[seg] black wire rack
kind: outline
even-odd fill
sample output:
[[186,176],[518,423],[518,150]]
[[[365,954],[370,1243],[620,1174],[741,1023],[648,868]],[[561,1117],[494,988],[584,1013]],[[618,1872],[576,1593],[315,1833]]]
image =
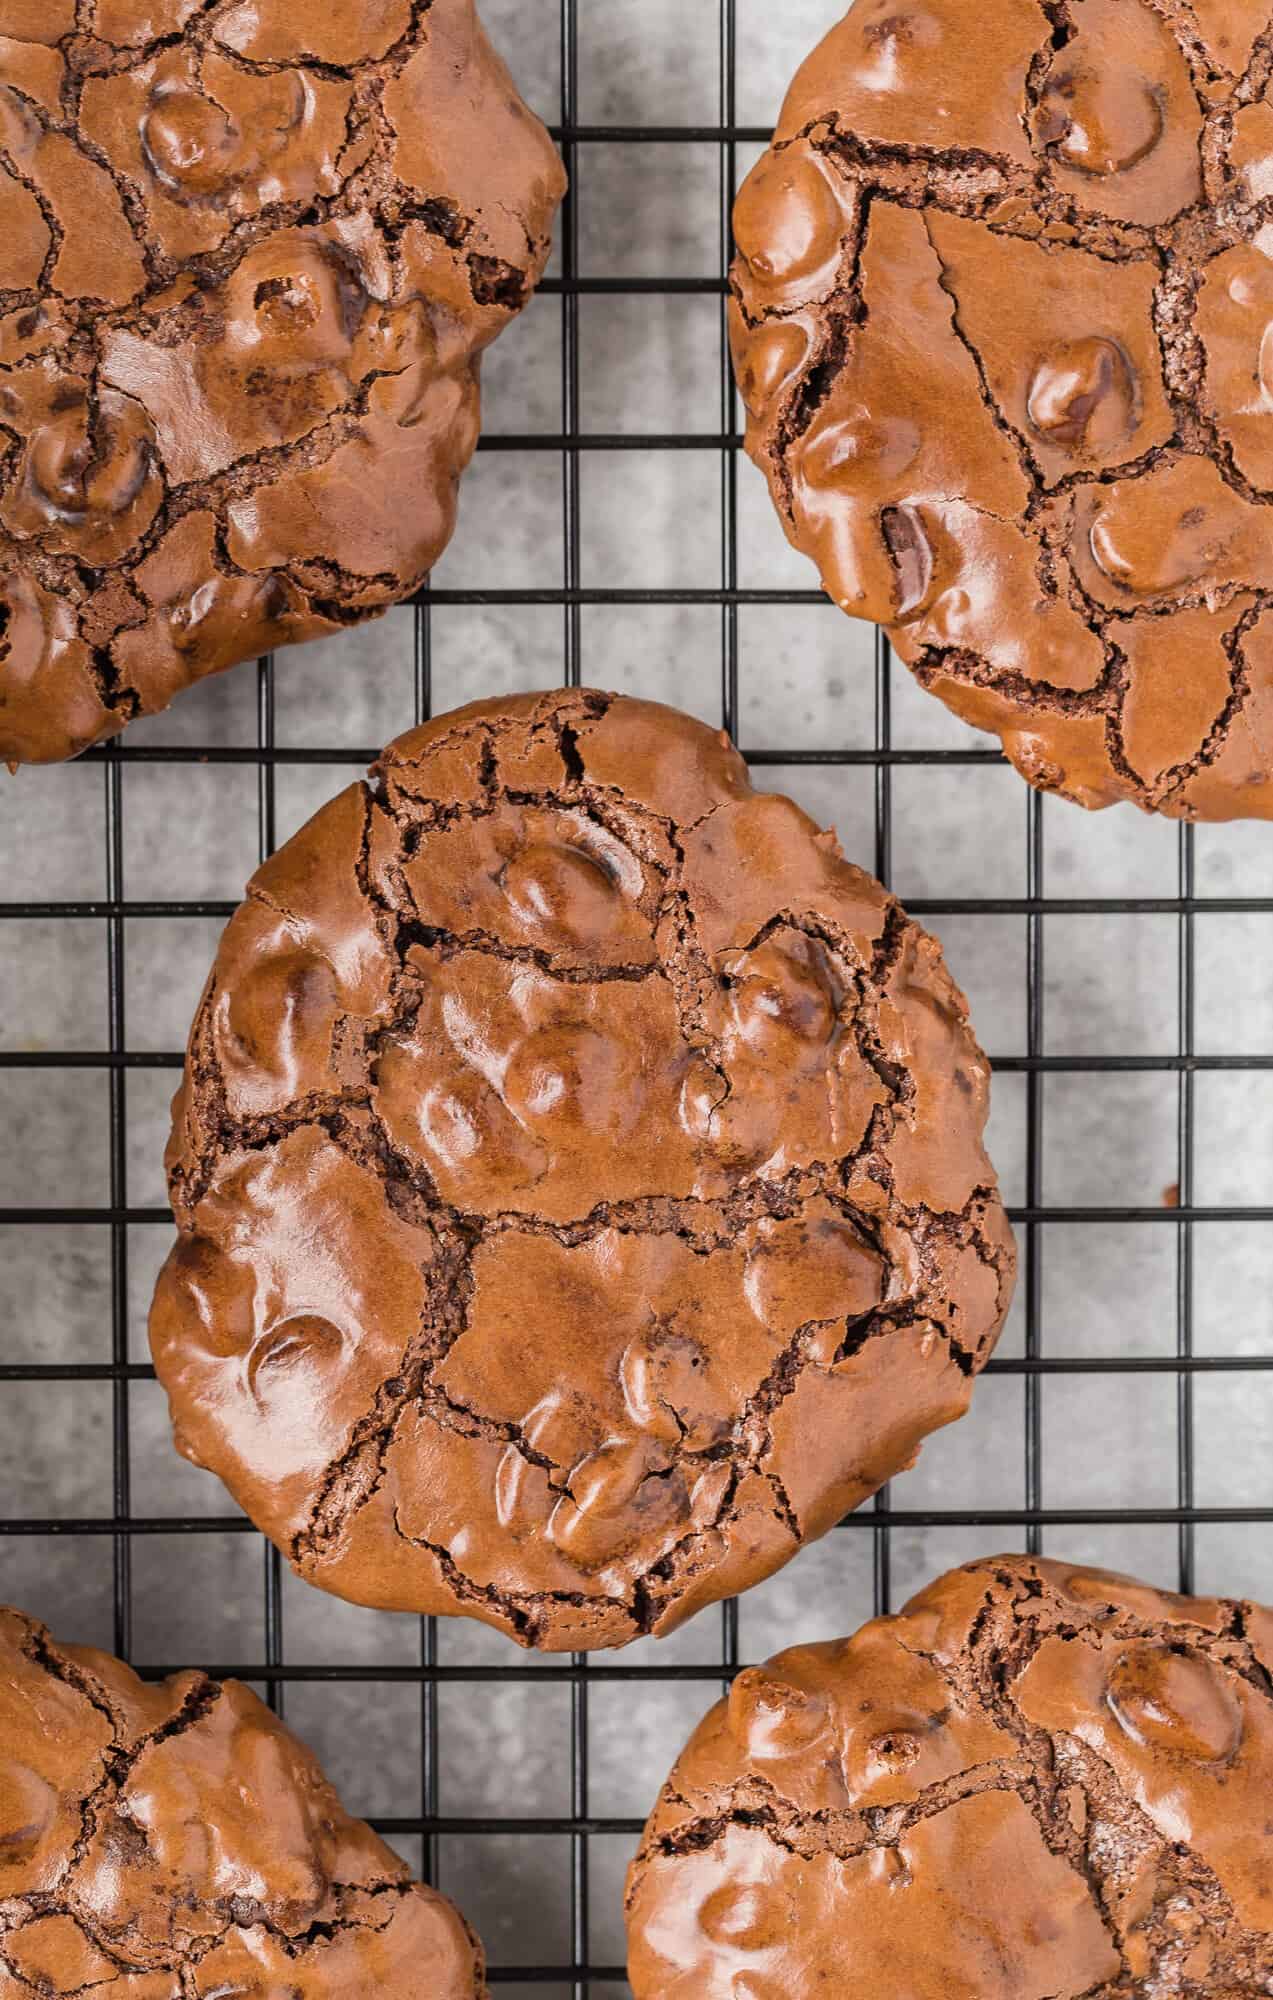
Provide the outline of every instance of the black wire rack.
[[[1195,1080],[1204,1070],[1273,1071],[1273,1054],[1209,1056],[1196,1053],[1197,919],[1222,912],[1273,916],[1273,896],[1198,896],[1193,828],[1180,827],[1175,896],[1055,897],[1045,887],[1044,800],[1021,787],[1025,832],[1025,895],[907,902],[922,917],[993,916],[1019,920],[1026,933],[1026,1052],[994,1059],[996,1073],[1022,1076],[1025,1094],[1025,1200],[1011,1212],[1022,1248],[1023,1352],[991,1361],[989,1373],[1023,1377],[1023,1504],[1009,1509],[899,1509],[886,1490],[842,1526],[872,1537],[875,1610],[891,1609],[893,1536],[907,1527],[984,1529],[986,1547],[1015,1544],[1037,1551],[1048,1528],[1160,1525],[1177,1530],[1180,1588],[1194,1588],[1196,1529],[1243,1522],[1253,1534],[1273,1528],[1273,1505],[1206,1509],[1196,1504],[1194,1386],[1200,1375],[1273,1370],[1273,1355],[1195,1353],[1193,1260],[1196,1231],[1216,1222],[1273,1224],[1273,1206],[1199,1206],[1195,1199]],[[559,0],[562,88],[557,136],[572,179],[561,222],[559,271],[542,289],[561,298],[562,433],[485,436],[481,450],[551,453],[560,463],[564,563],[560,577],[525,590],[425,590],[414,605],[415,718],[431,711],[434,608],[502,604],[559,609],[563,683],[603,678],[585,652],[584,608],[623,605],[699,605],[720,613],[720,721],[737,736],[740,716],[739,609],[789,605],[792,619],[834,614],[818,590],[750,590],[739,580],[738,413],[724,336],[731,207],[741,149],[770,135],[737,123],[737,0],[700,0],[719,14],[719,121],[716,125],[589,126],[578,122],[581,16],[595,0]],[[581,2000],[593,1990],[622,1988],[623,1968],[590,1961],[590,1841],[608,1836],[635,1840],[641,1823],[590,1810],[589,1692],[610,1683],[702,1681],[704,1705],[741,1664],[738,1604],[718,1610],[719,1648],[708,1663],[635,1664],[618,1654],[525,1663],[512,1651],[496,1665],[441,1662],[435,1620],[421,1620],[416,1665],[307,1665],[286,1656],[281,1559],[263,1544],[264,1657],[212,1666],[263,1686],[280,1710],[289,1685],[319,1682],[409,1683],[420,1690],[419,1814],[375,1821],[389,1838],[420,1837],[426,1876],[435,1880],[447,1838],[491,1834],[551,1837],[569,1846],[569,1960],[556,1964],[495,1963],[491,1983],[553,1988]],[[257,770],[260,855],[275,847],[277,773],[285,764],[364,766],[380,747],[290,747],[276,742],[274,668],[269,658],[259,662],[254,746],[111,744],[89,756],[102,778],[106,894],[98,900],[0,902],[0,920],[86,920],[105,927],[108,1039],[104,1050],[0,1051],[0,1069],[104,1069],[109,1091],[109,1201],[101,1207],[0,1207],[0,1227],[71,1226],[110,1235],[111,1359],[93,1364],[0,1361],[0,1383],[109,1382],[112,1396],[112,1511],[108,1517],[0,1520],[0,1557],[13,1536],[97,1537],[111,1545],[115,1650],[133,1653],[132,1553],[137,1537],[253,1533],[243,1516],[146,1516],[133,1512],[129,1391],[154,1373],[129,1355],[129,1230],[172,1223],[168,1210],[132,1205],[128,1185],[128,1090],[137,1071],[179,1069],[181,1053],[131,1049],[125,978],[126,925],[152,919],[229,917],[232,902],[130,900],[124,879],[124,774],[141,763],[249,764]],[[580,300],[598,294],[703,294],[721,301],[720,430],[701,434],[584,435],[580,419]],[[719,459],[719,582],[694,591],[585,588],[582,582],[580,468],[583,453],[633,450],[714,454]],[[1176,919],[1177,1048],[1153,1054],[1065,1056],[1045,1052],[1043,955],[1050,917],[1152,915]],[[593,277],[580,272],[580,194],[597,144],[711,146],[719,152],[719,268],[695,277]],[[1044,1083],[1048,1076],[1138,1071],[1175,1077],[1177,1201],[1173,1206],[1048,1206],[1043,1196]],[[1165,1376],[1176,1384],[1176,1504],[1128,1509],[1053,1508],[1043,1504],[1043,1382],[1060,1375]],[[523,1818],[444,1816],[439,1810],[439,1689],[452,1682],[481,1687],[533,1677],[535,1685],[569,1684],[570,1811]],[[1175,1238],[1175,1348],[1169,1355],[1050,1356],[1044,1336],[1043,1258],[1047,1229],[1056,1225],[1165,1227]],[[995,748],[896,749],[892,729],[893,664],[883,635],[876,635],[873,742],[869,747],[802,749],[742,742],[753,767],[840,766],[874,789],[874,867],[886,883],[892,874],[894,773],[902,766],[1001,765]]]

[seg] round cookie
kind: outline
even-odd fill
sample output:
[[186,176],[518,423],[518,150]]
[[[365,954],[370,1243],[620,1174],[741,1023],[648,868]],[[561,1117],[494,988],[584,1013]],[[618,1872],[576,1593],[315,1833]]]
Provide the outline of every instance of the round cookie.
[[458,480],[477,442],[479,355],[527,301],[541,273],[565,176],[546,132],[521,101],[467,0],[28,0],[0,9],[0,761],[63,760],[157,710],[196,680],[270,649],[339,630],[412,593],[432,567],[453,531]]
[[118,1661],[93,1650],[57,1644],[42,1625],[18,1612],[0,1608],[0,1998],[18,2000],[92,1994],[95,2000],[375,2000],[487,2000],[482,1949],[453,1906],[417,1881],[367,1825],[348,1817],[313,1757],[245,1686],[188,1672],[149,1686]]
[[924,1434],[964,1412],[1012,1290],[1014,1249],[983,1142],[988,1072],[937,946],[788,799],[757,794],[727,738],[668,708],[599,693],[561,692],[478,703],[406,735],[261,869],[224,937],[194,1025],[167,1164],[180,1236],[157,1286],[150,1337],[182,1452],[215,1472],[307,1580],[365,1604],[480,1617],[528,1646],[618,1646],[761,1579],[913,1459]]
[[659,1800],[628,1881],[629,1972],[636,2000],[774,2000],[789,1994],[907,1995],[907,2000],[1125,2000],[1170,1994],[1182,2000],[1262,2000],[1273,1988],[1273,1612],[1248,1604],[1170,1596],[1119,1576],[1012,1556],[973,1563],[938,1580],[895,1617],[877,1619],[847,1641],[798,1647],[744,1673],[696,1731]]
[[826,590],[845,611],[880,623],[919,681],[970,723],[995,733],[1029,782],[1095,808],[1123,800],[1184,819],[1273,818],[1273,240],[1266,204],[1273,193],[1273,10],[1266,0],[1062,0],[858,0],[796,76],[772,147],[743,186],[737,206],[731,331],[752,456],[765,473],[789,538],[818,564]]

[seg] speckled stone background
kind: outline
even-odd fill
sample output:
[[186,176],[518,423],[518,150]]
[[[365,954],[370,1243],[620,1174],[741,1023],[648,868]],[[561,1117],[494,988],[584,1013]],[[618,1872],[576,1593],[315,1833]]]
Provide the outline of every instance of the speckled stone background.
[[[571,1689],[494,1634],[459,1620],[439,1630],[439,1659],[482,1673],[512,1665],[516,1680],[449,1680],[438,1693],[440,1813],[482,1820],[560,1818],[571,1813]],[[582,430],[591,435],[720,431],[720,301],[709,292],[617,293],[586,294],[579,307]],[[1175,914],[1048,915],[1044,927],[1043,1047],[1050,1055],[1170,1055],[1179,1047],[1182,926]],[[580,267],[584,276],[709,278],[720,274],[721,156],[714,142],[604,143],[579,148]],[[716,588],[722,575],[719,451],[585,451],[581,455],[584,586]],[[1041,1202],[1049,1208],[1164,1207],[1180,1177],[1177,1074],[1145,1071],[1050,1073],[1043,1086]],[[1177,1502],[1177,1388],[1174,1376],[1058,1375],[1041,1379],[1042,1501],[1054,1509],[1156,1509]],[[1039,1229],[1042,1349],[1052,1358],[1175,1352],[1178,1229],[1162,1224],[1051,1222]],[[123,894],[134,901],[232,900],[258,859],[256,766],[130,762],[122,772]],[[742,746],[869,748],[874,738],[872,634],[816,604],[740,611]],[[587,126],[715,126],[720,116],[718,7],[709,0],[578,0],[580,121]],[[1024,897],[1030,794],[1007,767],[918,766],[893,772],[893,885],[904,898]],[[263,1548],[254,1534],[142,1535],[132,1541],[133,1657],[142,1664],[259,1663],[264,1647]],[[111,1382],[0,1383],[0,1516],[109,1519],[114,1511]],[[0,1363],[109,1363],[112,1344],[109,1230],[62,1223],[0,1227]],[[0,1207],[101,1207],[110,1197],[108,1078],[105,1068],[0,1069]],[[414,720],[412,612],[279,660],[276,735],[284,746],[378,745]],[[570,1964],[570,1840],[520,1832],[443,1835],[439,1877],[485,1934],[494,1966]],[[558,587],[563,577],[561,459],[545,449],[481,453],[464,487],[460,530],[434,581],[444,588]],[[288,1684],[286,1715],[317,1747],[354,1809],[391,1821],[421,1814],[422,1693],[410,1682]],[[108,1047],[106,924],[85,920],[8,920],[0,933],[0,1048],[100,1052]],[[106,891],[103,766],[27,772],[0,785],[0,898],[7,902],[90,901]],[[711,1680],[599,1681],[589,1688],[587,1811],[600,1820],[641,1818],[689,1727],[715,1694]],[[720,716],[721,613],[694,606],[584,608],[583,677]],[[1022,1376],[985,1378],[969,1419],[934,1439],[891,1496],[898,1509],[1019,1509],[1025,1476]],[[1051,799],[1041,807],[1045,891],[1064,899],[1177,896],[1181,835],[1123,808],[1094,819]],[[434,705],[561,680],[563,612],[550,607],[437,608],[431,616]],[[1196,1049],[1207,1056],[1273,1053],[1273,916],[1209,913],[1195,918]],[[741,1657],[848,1630],[872,1611],[873,1534],[842,1530],[740,1605]],[[1273,1206],[1273,1074],[1211,1069],[1196,1076],[1194,1201],[1203,1208]],[[1199,1354],[1273,1354],[1273,1226],[1201,1220],[1193,1230],[1193,1326]],[[1273,1373],[1198,1375],[1193,1386],[1197,1505],[1217,1510],[1273,1504]],[[75,1640],[110,1646],[114,1628],[110,1537],[0,1537],[0,1599],[13,1599]],[[143,1052],[179,1050],[214,946],[217,922],[137,917],[124,923],[127,1047]],[[1013,914],[933,917],[994,1056],[1025,1052],[1027,920]],[[561,431],[561,299],[542,296],[488,358],[486,422],[490,435]],[[284,1659],[314,1665],[413,1666],[420,1658],[419,1623],[364,1613],[286,1581],[283,1602]],[[794,65],[840,12],[839,0],[737,0],[739,123],[771,124]],[[128,1394],[132,1513],[152,1521],[232,1512],[221,1488],[174,1457],[157,1387],[139,1379]],[[255,745],[257,680],[250,667],[199,688],[171,714],[136,726],[130,745]],[[560,119],[559,0],[486,0],[485,15],[529,98],[550,122]],[[794,767],[760,774],[838,828],[850,854],[872,865],[875,779],[868,767]],[[128,1206],[161,1206],[170,1068],[126,1072]],[[1177,1581],[1176,1527],[1123,1523],[1048,1530],[1046,1551]],[[745,587],[810,589],[815,573],[786,547],[759,474],[739,467],[739,577]],[[1273,1539],[1266,1528],[1221,1522],[1196,1529],[1197,1586],[1273,1600]],[[1267,897],[1273,884],[1273,828],[1198,829],[1198,896]],[[1022,1538],[1020,1528],[895,1529],[890,1546],[895,1601],[946,1565]],[[619,1889],[632,1835],[590,1839],[590,1962],[622,1960]],[[900,748],[984,745],[895,668],[892,740]],[[1010,1202],[1025,1200],[1026,1078],[1018,1072],[996,1082],[992,1142]],[[350,776],[347,767],[282,764],[276,778],[280,840]],[[129,1225],[130,1350],[144,1362],[146,1304],[169,1228]],[[670,1641],[631,1648],[623,1664],[672,1668],[720,1660],[721,1616],[709,1611]],[[548,1982],[499,1990],[561,2000],[572,1987]],[[1000,1353],[1020,1355],[1024,1320],[1018,1308]]]

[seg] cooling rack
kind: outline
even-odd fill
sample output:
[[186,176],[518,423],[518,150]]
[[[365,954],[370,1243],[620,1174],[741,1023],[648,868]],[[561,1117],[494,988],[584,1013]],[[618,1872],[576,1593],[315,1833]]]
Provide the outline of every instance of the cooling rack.
[[[1217,917],[1251,923],[1273,918],[1273,869],[1247,894],[1229,893],[1215,869],[1201,888],[1197,830],[1160,829],[1174,845],[1174,881],[1151,894],[1054,894],[1044,816],[1071,811],[1018,788],[1021,893],[907,897],[910,910],[939,929],[953,920],[1001,919],[1022,937],[1023,1047],[992,1053],[999,1087],[1017,1091],[1024,1136],[1012,1210],[1023,1258],[1016,1327],[987,1376],[1017,1378],[1021,1428],[997,1431],[995,1449],[1016,1464],[1014,1505],[907,1503],[904,1489],[885,1490],[830,1538],[819,1574],[866,1538],[873,1608],[892,1608],[899,1537],[960,1531],[981,1547],[1059,1548],[1068,1535],[1153,1529],[1172,1536],[1174,1579],[1184,1591],[1216,1582],[1198,1539],[1212,1529],[1245,1535],[1264,1554],[1273,1522],[1273,1472],[1254,1503],[1199,1504],[1210,1454],[1224,1453],[1212,1423],[1201,1446],[1194,1411],[1200,1384],[1240,1377],[1239,1400],[1258,1399],[1273,1367],[1273,1337],[1243,1316],[1241,1341],[1197,1337],[1198,1239],[1210,1228],[1254,1232],[1273,1223],[1273,1205],[1198,1197],[1198,1091],[1204,1079],[1236,1073],[1257,1117],[1261,1074],[1273,1071],[1273,1053],[1200,1045],[1197,998]],[[561,101],[555,128],[573,183],[543,298],[558,301],[561,430],[489,431],[482,454],[522,454],[556,467],[561,541],[533,582],[501,588],[431,587],[411,607],[414,719],[433,707],[438,623],[449,609],[503,608],[556,621],[561,681],[607,684],[607,656],[589,612],[689,606],[718,626],[720,723],[739,738],[759,781],[819,773],[870,806],[867,861],[886,883],[893,879],[898,774],[966,773],[966,812],[976,832],[982,772],[1004,763],[985,737],[926,747],[894,740],[902,673],[876,635],[870,739],[837,748],[833,701],[824,744],[792,744],[775,731],[749,732],[741,622],[761,606],[781,611],[788,624],[839,618],[814,587],[752,587],[740,547],[740,434],[724,331],[732,190],[768,130],[739,123],[739,10],[750,0],[696,0],[719,42],[717,118],[703,125],[581,122],[580,55],[608,0],[544,0],[559,11]],[[582,1997],[625,1993],[612,1916],[598,1924],[597,1843],[633,1844],[642,1819],[598,1808],[593,1781],[598,1690],[627,1689],[635,1706],[669,1685],[691,1684],[705,1706],[748,1655],[737,1603],[699,1617],[691,1650],[640,1646],[629,1653],[528,1662],[503,1642],[460,1657],[432,1620],[417,1621],[413,1658],[307,1657],[288,1641],[289,1586],[277,1553],[261,1544],[262,1642],[254,1656],[208,1663],[259,1685],[280,1710],[301,1690],[356,1690],[368,1716],[389,1688],[408,1689],[419,1710],[410,1754],[416,1810],[371,1816],[443,1888],[457,1888],[451,1856],[485,1837],[544,1845],[563,1949],[536,1953],[491,1938],[493,1986]],[[254,743],[145,741],[141,731],[84,759],[99,790],[104,891],[80,900],[28,896],[21,814],[9,813],[0,920],[20,940],[23,926],[93,926],[103,934],[105,1034],[101,1048],[35,1046],[38,1036],[2,1033],[0,1086],[27,1070],[104,1079],[108,1190],[94,1206],[11,1201],[0,1209],[0,1245],[53,1229],[109,1246],[109,1343],[99,1360],[28,1359],[15,1331],[29,1301],[7,1295],[0,1333],[0,1383],[24,1395],[109,1396],[110,1505],[89,1516],[40,1505],[0,1522],[0,1597],[5,1596],[6,1552],[31,1539],[47,1550],[81,1539],[111,1575],[111,1644],[125,1658],[136,1654],[134,1564],[142,1540],[165,1537],[196,1569],[203,1537],[256,1536],[223,1495],[209,1512],[147,1511],[134,1505],[133,1402],[154,1373],[136,1354],[136,1242],[170,1226],[169,1212],[131,1199],[130,1096],[150,1072],[177,1072],[181,1053],[132,1034],[140,996],[129,980],[129,942],[140,926],[228,918],[233,900],[130,895],[125,836],[130,781],[145,765],[256,773],[256,840],[262,857],[277,844],[280,775],[303,765],[353,775],[380,746],[280,741],[273,660],[258,664]],[[581,309],[605,296],[633,300],[696,297],[720,312],[717,430],[658,432],[584,428]],[[596,580],[586,563],[582,469],[591,454],[688,454],[718,469],[719,544],[713,574],[691,587],[638,588]],[[720,193],[716,264],[692,275],[593,274],[581,259],[581,211],[602,151],[624,149],[638,205],[643,162],[669,146],[711,152]],[[1048,974],[1077,920],[1153,919],[1170,927],[1174,1035],[1115,1050],[1056,1051],[1047,1035]],[[568,1806],[538,1813],[442,1811],[447,1694],[463,1690],[471,1722],[519,1683],[537,1700],[558,1689],[568,1701]],[[1122,1203],[1049,1198],[1044,1118],[1049,1085],[1060,1080],[1098,1106],[1123,1079],[1147,1076],[1172,1095],[1171,1172],[1161,1198]],[[1169,1392],[1173,1492],[1144,1492],[1139,1505],[1047,1505],[1049,1383],[1081,1380],[1106,1411]],[[1172,1258],[1170,1322],[1155,1341],[1088,1343],[1048,1339],[1057,1311],[1047,1283],[1049,1233],[1153,1232],[1156,1256]],[[189,1663],[149,1646],[140,1665],[150,1674]],[[853,1622],[831,1602],[824,1630]]]

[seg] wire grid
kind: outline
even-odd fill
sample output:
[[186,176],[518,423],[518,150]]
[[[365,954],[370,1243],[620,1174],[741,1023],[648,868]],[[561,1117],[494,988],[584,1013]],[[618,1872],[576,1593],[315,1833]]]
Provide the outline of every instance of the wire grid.
[[[1176,897],[1049,898],[1044,879],[1043,800],[1024,790],[1025,896],[908,901],[917,916],[992,915],[1019,919],[1026,929],[1026,1053],[995,1059],[996,1071],[1025,1077],[1025,1204],[1012,1211],[1023,1251],[1024,1352],[991,1361],[989,1372],[1024,1377],[1023,1505],[1009,1509],[898,1509],[887,1491],[843,1525],[872,1535],[875,1610],[890,1610],[893,1535],[906,1527],[986,1529],[988,1541],[1040,1548],[1046,1528],[1164,1523],[1177,1528],[1180,1588],[1195,1586],[1195,1529],[1203,1524],[1273,1525],[1273,1506],[1201,1508],[1195,1503],[1194,1384],[1199,1374],[1273,1369],[1273,1356],[1194,1353],[1194,1230],[1211,1222],[1271,1222],[1273,1208],[1195,1205],[1195,1078],[1204,1069],[1273,1070],[1273,1055],[1199,1056],[1195,1051],[1196,917],[1221,911],[1273,915],[1273,897],[1198,897],[1193,829],[1179,828]],[[558,137],[572,178],[561,226],[560,274],[542,288],[561,297],[563,433],[485,437],[482,450],[552,451],[560,460],[564,560],[560,582],[507,591],[425,590],[414,606],[414,687],[417,719],[431,713],[435,605],[552,605],[561,609],[563,681],[576,686],[590,677],[581,613],[589,605],[697,604],[720,610],[720,720],[735,735],[739,724],[739,607],[782,604],[802,619],[827,602],[817,590],[747,590],[739,582],[737,407],[723,334],[738,149],[770,135],[737,124],[737,0],[715,0],[719,18],[719,123],[714,126],[583,126],[578,120],[580,0],[559,0],[562,86]],[[494,1965],[492,1984],[550,1985],[581,2000],[595,1988],[622,1986],[623,1968],[590,1962],[590,1840],[639,1833],[640,1821],[595,1815],[589,1808],[589,1690],[612,1682],[703,1681],[705,1701],[740,1665],[738,1604],[720,1607],[718,1656],[707,1664],[636,1664],[618,1655],[525,1665],[512,1653],[498,1666],[440,1663],[436,1620],[421,1619],[417,1666],[310,1666],[285,1660],[281,1558],[263,1545],[264,1658],[214,1668],[262,1684],[281,1712],[288,1684],[322,1681],[418,1684],[421,1709],[420,1813],[373,1822],[389,1837],[421,1836],[426,1877],[439,1879],[439,1844],[449,1836],[498,1833],[569,1841],[569,1963]],[[259,662],[255,747],[109,745],[95,753],[104,792],[105,900],[0,903],[0,918],[100,921],[106,932],[108,1047],[103,1051],[0,1051],[0,1068],[106,1068],[109,1094],[109,1204],[98,1208],[0,1208],[0,1225],[72,1224],[110,1232],[111,1358],[108,1364],[0,1364],[0,1382],[110,1381],[112,1397],[112,1517],[0,1520],[0,1538],[30,1535],[106,1536],[111,1541],[115,1650],[132,1654],[132,1550],[135,1537],[252,1531],[241,1515],[138,1517],[131,1507],[129,1389],[154,1371],[129,1359],[128,1228],[171,1223],[169,1212],[129,1204],[127,1148],[128,1082],[135,1070],[179,1067],[180,1054],[130,1050],[123,961],[127,920],[229,916],[233,903],[129,901],[124,880],[123,771],[136,762],[252,763],[257,769],[260,856],[275,848],[277,771],[285,763],[364,765],[376,749],[291,748],[276,745],[273,661]],[[718,295],[721,311],[720,429],[717,435],[582,435],[580,419],[579,299],[603,292]],[[715,452],[720,462],[720,583],[706,590],[624,590],[581,586],[580,453],[629,449]],[[1178,1036],[1174,1054],[1049,1056],[1044,1044],[1044,951],[1049,916],[1158,914],[1176,918]],[[704,278],[595,278],[579,273],[579,190],[597,143],[708,143],[719,149],[720,269]],[[1048,1074],[1102,1072],[1161,1071],[1175,1076],[1178,1207],[1046,1206],[1043,1181],[1043,1087]],[[1149,1373],[1176,1381],[1176,1505],[1125,1510],[1044,1506],[1042,1382],[1051,1374],[1134,1376]],[[570,1693],[570,1812],[517,1819],[444,1816],[439,1812],[439,1688],[449,1682],[491,1685],[533,1675],[536,1685],[567,1682]],[[1045,1349],[1042,1279],[1044,1231],[1052,1224],[1165,1226],[1175,1234],[1175,1354],[1053,1358]],[[875,645],[875,741],[869,749],[799,749],[744,743],[752,765],[864,767],[874,778],[874,869],[887,884],[892,871],[893,774],[900,766],[1002,764],[993,748],[894,749],[891,657],[882,634]]]

